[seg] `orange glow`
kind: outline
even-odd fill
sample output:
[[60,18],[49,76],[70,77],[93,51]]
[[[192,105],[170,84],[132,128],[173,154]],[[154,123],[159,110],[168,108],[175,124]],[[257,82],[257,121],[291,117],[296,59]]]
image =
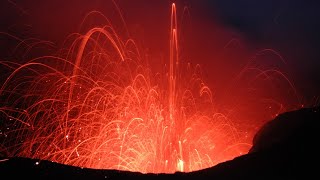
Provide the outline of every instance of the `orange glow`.
[[[0,115],[5,118],[6,129],[2,130],[0,153],[10,156],[20,156],[52,161],[75,166],[102,169],[113,169],[135,171],[146,173],[172,173],[178,171],[190,172],[210,167],[248,152],[251,146],[252,137],[262,123],[255,120],[244,112],[260,111],[267,105],[269,111],[262,113],[271,118],[286,109],[280,100],[262,97],[253,101],[246,96],[239,96],[239,100],[226,95],[224,106],[220,106],[214,99],[215,94],[203,78],[200,65],[194,66],[180,58],[179,31],[176,6],[172,3],[169,45],[169,58],[166,64],[149,64],[133,39],[122,39],[109,21],[105,26],[91,28],[86,34],[73,34],[68,38],[73,39],[70,47],[60,50],[58,55],[42,56],[21,64],[1,60],[0,64],[12,71],[0,88],[0,97],[3,102],[0,106]],[[249,65],[237,76],[236,81],[249,75],[251,84],[263,84],[272,81],[278,77],[288,83],[291,91],[294,87],[280,70],[274,69],[263,70]],[[158,73],[152,70],[153,66],[162,68]],[[98,12],[92,12],[87,16],[102,15]],[[236,92],[242,92],[240,86],[235,86]],[[265,50],[258,53],[267,53],[272,50]],[[259,91],[260,95],[266,91]]]

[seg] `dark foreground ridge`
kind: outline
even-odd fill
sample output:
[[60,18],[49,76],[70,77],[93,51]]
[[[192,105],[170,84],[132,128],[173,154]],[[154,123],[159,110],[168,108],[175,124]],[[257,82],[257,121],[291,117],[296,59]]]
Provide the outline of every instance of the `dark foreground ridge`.
[[264,125],[256,135],[254,139],[253,146],[248,154],[238,157],[234,159],[203,170],[187,173],[178,172],[174,174],[144,174],[136,172],[132,172],[113,170],[99,170],[76,167],[64,165],[47,161],[24,158],[4,158],[0,160],[0,180],[21,178],[26,179],[85,179],[93,180],[100,179],[107,179],[111,180],[120,179],[148,179],[152,180],[161,179],[166,180],[170,178],[177,179],[202,179],[222,180],[229,179],[235,180],[242,179],[246,180],[251,179],[310,179],[307,177],[314,177],[311,179],[319,179],[316,169],[318,152],[317,147],[320,116],[320,107],[306,108],[284,113]]

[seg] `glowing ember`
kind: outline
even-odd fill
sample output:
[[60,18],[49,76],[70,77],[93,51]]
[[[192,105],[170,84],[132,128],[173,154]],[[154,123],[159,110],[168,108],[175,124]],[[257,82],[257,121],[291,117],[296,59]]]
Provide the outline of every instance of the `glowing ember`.
[[[76,37],[66,52],[63,48],[58,56],[42,56],[21,64],[5,61],[0,63],[12,71],[0,89],[0,116],[4,120],[1,131],[1,147],[0,152],[8,156],[19,156],[49,160],[75,166],[105,169],[114,169],[157,173],[161,172],[170,173],[177,171],[193,171],[213,166],[219,163],[246,153],[251,146],[252,135],[261,124],[248,120],[242,122],[246,125],[241,126],[233,118],[233,113],[225,114],[218,111],[210,88],[205,84],[198,66],[193,67],[179,59],[178,28],[177,23],[176,8],[173,3],[172,8],[170,35],[170,57],[167,65],[155,64],[164,68],[159,72],[153,72],[132,39],[122,40],[110,23],[105,26],[92,28],[84,35],[75,34],[69,37]],[[255,77],[270,78],[270,74],[279,71],[261,71]],[[280,106],[269,112],[270,118],[284,109]],[[229,107],[230,111],[237,111],[242,104],[237,107]],[[278,104],[269,99],[267,104]],[[245,118],[238,115],[238,119]]]

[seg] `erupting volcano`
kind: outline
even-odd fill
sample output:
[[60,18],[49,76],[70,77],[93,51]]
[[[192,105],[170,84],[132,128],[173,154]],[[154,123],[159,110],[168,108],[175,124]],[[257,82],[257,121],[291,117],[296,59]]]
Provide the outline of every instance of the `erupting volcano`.
[[[67,48],[62,48],[53,55],[45,55],[30,59],[24,63],[1,60],[0,66],[8,72],[5,80],[0,87],[0,115],[1,119],[0,154],[9,157],[25,157],[51,161],[74,166],[101,169],[113,169],[135,171],[146,173],[172,173],[178,171],[188,172],[207,168],[247,153],[251,146],[253,136],[259,127],[267,120],[286,110],[287,99],[299,99],[294,86],[281,70],[274,68],[264,68],[250,61],[236,77],[235,82],[249,85],[233,86],[226,96],[225,105],[215,101],[215,89],[209,86],[203,77],[201,65],[188,62],[180,56],[179,27],[176,5],[172,4],[171,8],[170,33],[168,40],[168,59],[151,65],[143,52],[132,37],[127,39],[119,35],[109,20],[99,12],[91,12],[86,16],[103,16],[106,20],[106,25],[93,27],[83,34],[77,33],[71,34],[65,42],[71,42]],[[24,46],[27,52],[37,45],[46,41],[21,40],[17,48]],[[280,62],[286,63],[277,52],[270,49],[264,49],[255,55],[266,56],[272,54],[272,58],[278,58]],[[253,113],[270,118],[258,120]],[[230,99],[242,93],[239,99]],[[285,88],[277,86],[281,83]]]

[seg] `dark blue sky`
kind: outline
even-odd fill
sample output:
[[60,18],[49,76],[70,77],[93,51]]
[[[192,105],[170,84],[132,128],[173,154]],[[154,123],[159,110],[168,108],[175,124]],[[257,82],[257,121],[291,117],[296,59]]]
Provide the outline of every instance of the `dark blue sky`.
[[209,13],[210,9],[215,9],[218,13],[213,15],[218,15],[220,20],[223,25],[231,28],[239,32],[256,47],[263,47],[272,48],[278,51],[286,60],[291,69],[296,83],[300,90],[312,94],[320,95],[320,72],[320,33],[320,1],[290,0],[261,0],[257,1],[253,0],[222,0],[220,1],[207,1],[207,12]]

